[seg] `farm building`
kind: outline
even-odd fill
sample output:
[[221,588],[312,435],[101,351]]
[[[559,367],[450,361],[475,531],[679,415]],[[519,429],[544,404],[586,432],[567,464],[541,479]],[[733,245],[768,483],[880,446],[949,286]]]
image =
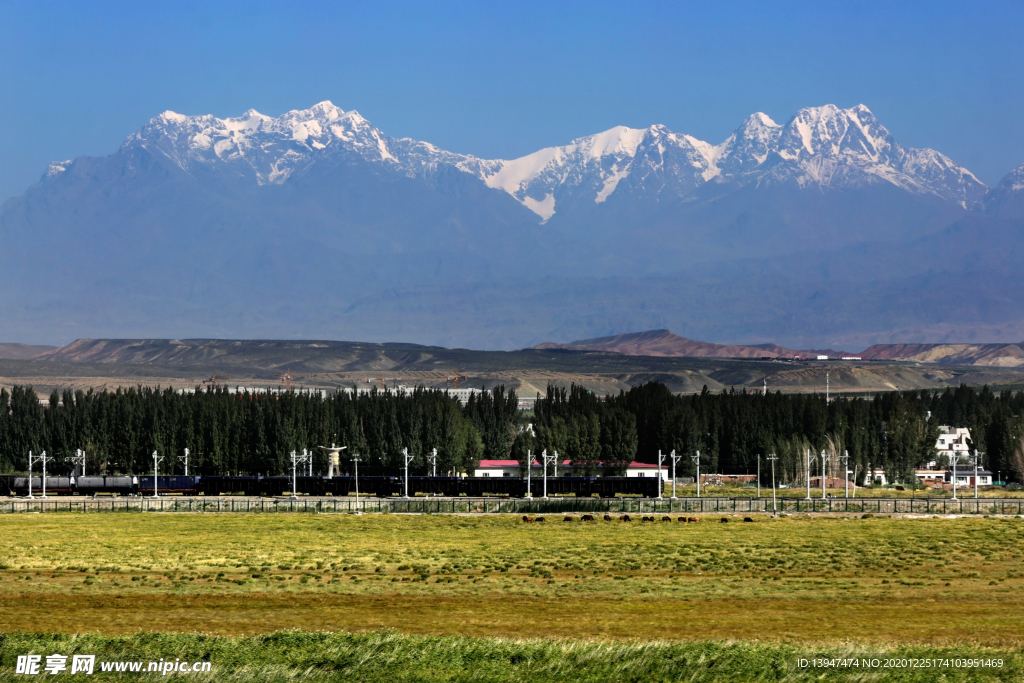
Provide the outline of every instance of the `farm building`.
[[[479,465],[474,471],[473,477],[516,477],[523,476],[520,471],[520,465],[518,461],[509,459],[510,460],[481,460]],[[625,476],[630,477],[657,477],[658,467],[653,464],[637,462],[633,461],[626,467]],[[565,459],[558,463],[557,470],[557,476],[582,476],[582,472],[575,471],[570,460]],[[543,466],[535,459],[531,469],[531,477],[543,477]],[[668,481],[670,474],[670,468],[662,467],[662,478]],[[555,469],[549,466],[548,476],[556,476]],[[603,470],[605,466],[598,464],[598,471]]]

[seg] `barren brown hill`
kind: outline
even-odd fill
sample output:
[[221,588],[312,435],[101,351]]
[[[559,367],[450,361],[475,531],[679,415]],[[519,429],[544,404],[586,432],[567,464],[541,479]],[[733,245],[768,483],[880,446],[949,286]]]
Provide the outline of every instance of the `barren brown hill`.
[[562,344],[550,342],[531,347],[535,349],[555,349],[600,351],[637,356],[681,357],[746,358],[788,358],[814,356],[820,354],[836,357],[844,354],[833,350],[793,350],[776,344],[748,345],[725,345],[692,340],[679,336],[668,330],[652,330],[648,331],[588,339]]
[[17,343],[0,343],[0,358],[7,359],[30,359],[38,357],[43,354],[57,349],[59,347],[40,345],[33,345]]
[[866,360],[891,360],[962,365],[975,365],[1001,367],[1016,367],[1024,365],[1024,344],[946,344],[881,344],[872,346],[859,355]]

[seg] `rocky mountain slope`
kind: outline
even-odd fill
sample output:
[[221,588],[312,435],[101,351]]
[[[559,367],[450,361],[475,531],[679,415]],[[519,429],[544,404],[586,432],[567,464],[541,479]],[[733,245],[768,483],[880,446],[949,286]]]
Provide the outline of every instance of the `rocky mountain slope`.
[[990,191],[968,171],[938,152],[902,147],[863,104],[846,110],[830,105],[802,109],[782,125],[755,113],[717,145],[657,125],[641,129],[619,127],[512,160],[491,160],[448,152],[426,142],[388,136],[357,113],[326,102],[274,118],[250,111],[235,119],[163,113],[147,123],[110,156],[52,163],[39,184],[0,208],[0,335],[45,342],[73,336],[384,338],[494,348],[517,348],[548,339],[574,339],[669,326],[691,336],[760,343],[774,339],[790,347],[865,345],[898,331],[908,341],[984,331],[1008,342],[1024,324],[1024,298],[1016,295],[1024,218],[1021,168]]

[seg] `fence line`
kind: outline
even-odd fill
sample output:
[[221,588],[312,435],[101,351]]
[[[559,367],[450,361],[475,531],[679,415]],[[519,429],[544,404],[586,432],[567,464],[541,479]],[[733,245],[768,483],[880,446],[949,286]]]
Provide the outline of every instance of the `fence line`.
[[[160,499],[130,498],[79,500],[31,500],[23,499],[0,501],[0,513],[41,512],[173,512],[212,513],[356,513],[410,513],[433,514],[474,513],[544,514],[572,513],[657,514],[693,513],[772,513],[771,498],[680,498],[676,500],[624,498],[609,499],[587,498],[522,499],[476,498],[366,499],[356,500],[323,498],[263,499],[221,497],[213,498],[185,498],[169,497]],[[1024,499],[967,498],[959,499],[836,498],[812,500],[786,498],[777,499],[777,512],[813,512],[894,514],[911,513],[934,514],[1024,514]]]

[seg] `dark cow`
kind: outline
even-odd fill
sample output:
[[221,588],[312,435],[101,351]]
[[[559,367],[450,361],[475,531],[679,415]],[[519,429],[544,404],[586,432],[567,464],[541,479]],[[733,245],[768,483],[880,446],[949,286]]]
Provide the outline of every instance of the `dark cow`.
[[531,517],[524,515],[521,520],[525,523],[532,523],[533,519]]
[[688,522],[693,523],[700,522],[701,520],[700,518],[692,517],[688,517],[687,520]]
[[608,514],[605,514],[604,517],[604,521],[612,521],[612,517]]
[[672,522],[671,517],[667,516],[663,516],[662,519],[663,522]]
[[724,517],[719,521],[722,523],[728,523],[729,521],[729,519],[725,517]]
[[586,514],[581,517],[581,521],[587,522],[588,521],[595,521],[594,516],[592,515]]
[[754,522],[753,518],[749,517],[744,517],[743,522],[748,523],[752,523]]
[[624,514],[619,517],[620,521],[629,522],[632,520],[628,514]]
[[565,522],[573,522],[574,520],[574,518],[570,516],[565,516],[563,520]]

